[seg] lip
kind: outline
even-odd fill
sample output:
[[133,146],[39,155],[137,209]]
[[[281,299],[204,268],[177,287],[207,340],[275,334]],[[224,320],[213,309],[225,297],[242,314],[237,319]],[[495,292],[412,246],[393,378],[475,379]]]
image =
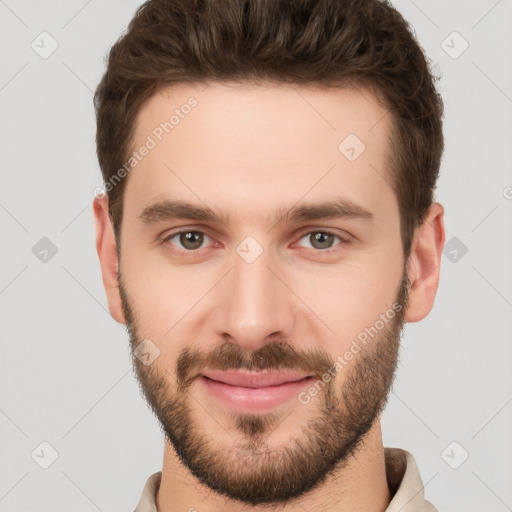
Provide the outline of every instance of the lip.
[[242,371],[239,370],[235,371],[205,371],[200,374],[212,380],[235,386],[250,388],[260,388],[272,386],[278,386],[286,383],[297,382],[311,375],[292,371],[274,371],[256,372]]
[[[253,413],[268,410],[283,404],[291,399],[296,398],[300,391],[313,380],[313,376],[289,372],[272,372],[266,373],[258,372],[205,372],[200,375],[200,381],[210,395],[232,410],[245,413]],[[231,383],[211,379],[210,375],[230,381]],[[245,385],[235,385],[241,383]]]

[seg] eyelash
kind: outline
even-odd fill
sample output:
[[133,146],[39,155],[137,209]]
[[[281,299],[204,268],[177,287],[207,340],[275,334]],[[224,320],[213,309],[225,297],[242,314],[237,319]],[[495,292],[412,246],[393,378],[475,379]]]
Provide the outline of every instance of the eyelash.
[[[210,238],[205,232],[193,229],[188,229],[171,233],[162,238],[161,242],[167,246],[168,250],[177,255],[190,256],[196,255],[201,248],[192,250],[178,249],[171,244],[170,240],[184,233],[190,233],[188,232],[198,233]],[[345,245],[349,243],[349,240],[328,229],[317,229],[302,233],[298,241],[309,235],[316,233],[320,233],[328,235],[332,235],[340,240],[340,243],[333,246],[333,247],[326,249],[317,249],[311,248],[316,252],[325,254],[329,254],[337,250],[336,248],[340,245]]]

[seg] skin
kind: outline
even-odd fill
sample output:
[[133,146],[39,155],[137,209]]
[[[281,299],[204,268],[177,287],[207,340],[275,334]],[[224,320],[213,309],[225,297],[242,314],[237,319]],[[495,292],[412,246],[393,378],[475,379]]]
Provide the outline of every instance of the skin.
[[[141,387],[167,434],[160,489],[157,498],[158,511],[195,510],[234,512],[272,508],[281,511],[325,510],[384,511],[391,498],[386,477],[380,418],[394,376],[403,322],[418,322],[432,310],[438,285],[441,255],[445,237],[442,205],[433,203],[423,224],[416,229],[408,262],[403,257],[398,206],[386,165],[391,117],[366,89],[323,90],[309,86],[211,84],[180,84],[156,93],[140,110],[133,138],[133,149],[139,148],[158,125],[193,95],[199,103],[130,173],[126,184],[119,248],[116,244],[106,198],[95,198],[96,244],[112,318],[128,327],[133,352],[147,338],[160,353],[149,366],[134,357],[134,364]],[[294,399],[266,413],[242,414],[233,412],[210,396],[197,374],[207,368],[285,369],[306,371],[320,377],[365,329],[399,302],[404,308],[328,382],[307,404]],[[306,202],[314,204],[342,197],[372,212],[372,221],[346,217],[274,223],[273,214]],[[139,217],[145,208],[166,199],[187,201],[229,216],[225,223],[184,218],[144,222]],[[367,148],[355,161],[349,161],[337,148],[349,133],[356,134]],[[250,264],[235,249],[250,235],[263,252]],[[186,230],[205,234],[195,250],[175,233]],[[337,235],[318,245],[311,238],[327,229]]]

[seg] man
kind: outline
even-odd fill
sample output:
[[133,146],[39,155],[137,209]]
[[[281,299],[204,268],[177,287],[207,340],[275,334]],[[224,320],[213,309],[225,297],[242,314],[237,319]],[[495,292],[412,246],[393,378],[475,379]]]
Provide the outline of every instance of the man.
[[431,310],[438,286],[441,252],[444,242],[443,207],[432,200],[443,150],[442,121],[443,106],[425,58],[402,16],[387,3],[379,0],[249,1],[150,0],[139,8],[126,33],[111,49],[107,70],[96,92],[97,148],[107,194],[95,199],[96,243],[111,315],[129,330],[135,370],[144,394],[161,424],[166,439],[163,468],[148,479],[136,511],[262,511],[271,506],[280,511],[431,511],[413,456],[404,449],[383,447],[380,420],[395,374],[403,323],[421,321]]

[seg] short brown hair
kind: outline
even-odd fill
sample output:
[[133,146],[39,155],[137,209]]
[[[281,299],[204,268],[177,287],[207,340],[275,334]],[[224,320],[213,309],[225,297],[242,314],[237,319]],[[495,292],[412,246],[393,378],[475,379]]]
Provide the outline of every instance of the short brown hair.
[[[111,48],[106,71],[95,92],[94,101],[97,123],[96,143],[98,160],[106,184],[125,163],[129,152],[136,117],[143,103],[160,89],[174,84],[206,81],[273,82],[333,87],[368,86],[391,114],[393,130],[390,139],[390,180],[396,194],[400,213],[403,249],[406,259],[410,252],[414,229],[422,223],[432,202],[444,146],[442,129],[443,101],[436,89],[429,62],[403,16],[386,0],[148,0],[138,8],[126,31]],[[120,232],[125,178],[108,192],[110,213],[117,239]]]

